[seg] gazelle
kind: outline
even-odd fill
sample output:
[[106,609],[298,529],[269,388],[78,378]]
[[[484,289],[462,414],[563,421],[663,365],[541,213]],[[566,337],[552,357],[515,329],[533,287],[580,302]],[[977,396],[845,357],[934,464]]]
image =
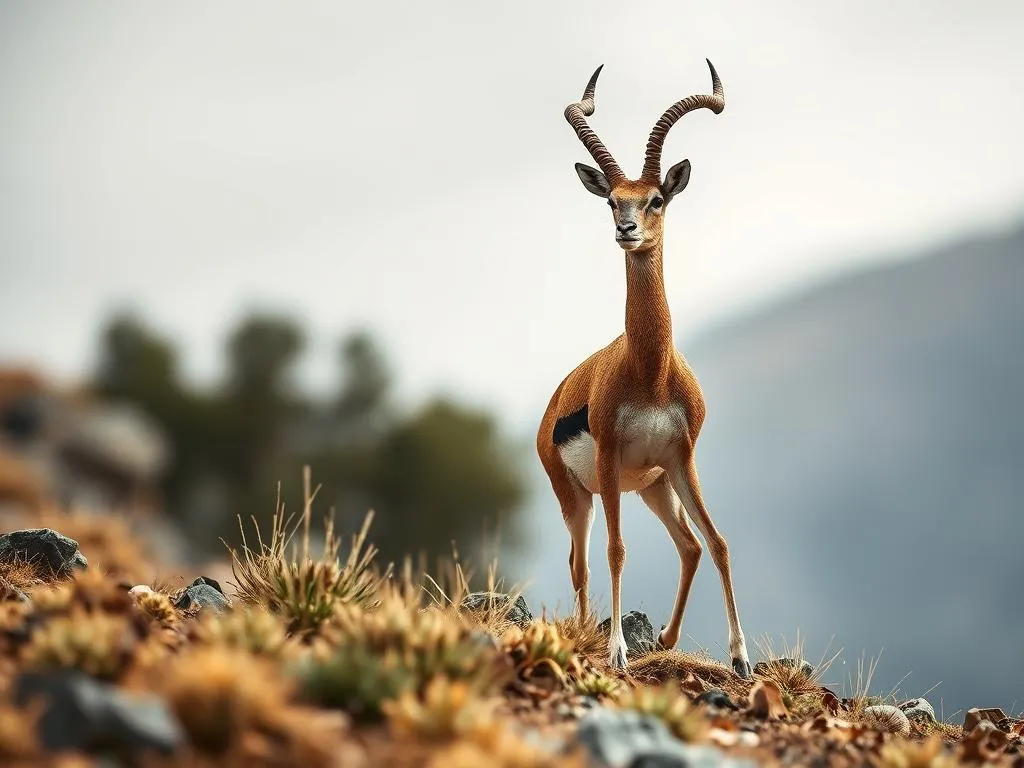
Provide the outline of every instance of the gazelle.
[[538,431],[537,447],[571,537],[570,572],[580,618],[588,617],[589,541],[594,517],[593,494],[600,494],[607,525],[611,599],[610,663],[616,668],[626,667],[626,651],[621,622],[620,591],[625,552],[620,523],[620,493],[635,491],[662,522],[676,546],[681,564],[678,588],[671,617],[657,639],[663,648],[673,648],[678,640],[686,601],[703,547],[688,524],[688,514],[702,533],[721,578],[729,628],[729,649],[734,670],[742,677],[750,677],[749,659],[735,601],[727,542],[714,524],[702,500],[693,450],[706,413],[699,381],[675,347],[663,276],[663,232],[665,212],[671,200],[685,189],[691,172],[688,159],[674,164],[661,179],[660,163],[663,143],[671,127],[686,113],[703,107],[719,114],[724,108],[724,91],[717,73],[709,60],[714,95],[693,95],[674,104],[659,118],[649,137],[642,174],[638,180],[628,180],[585,118],[593,114],[596,83],[602,67],[592,75],[580,102],[569,105],[563,113],[601,170],[579,163],[574,166],[586,190],[607,200],[612,210],[615,240],[625,253],[626,285],[625,333],[584,361],[564,379],[553,394]]

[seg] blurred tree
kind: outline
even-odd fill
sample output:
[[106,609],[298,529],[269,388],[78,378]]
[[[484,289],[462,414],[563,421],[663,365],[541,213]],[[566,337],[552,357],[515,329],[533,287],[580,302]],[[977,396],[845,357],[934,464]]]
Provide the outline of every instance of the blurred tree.
[[435,399],[405,422],[397,424],[384,438],[376,450],[370,494],[379,512],[375,541],[385,557],[400,558],[412,549],[414,554],[421,552],[432,558],[450,553],[452,542],[457,542],[465,560],[477,561],[482,553],[474,544],[486,533],[492,533],[513,514],[524,499],[525,484],[514,451],[502,441],[493,418],[482,412],[466,409],[446,399]]
[[114,398],[124,398],[134,400],[158,417],[169,415],[171,402],[179,394],[176,354],[172,344],[149,330],[132,312],[121,312],[114,316],[101,333],[99,364],[95,376],[95,386],[99,394]]
[[450,553],[453,540],[466,561],[474,560],[483,533],[493,534],[500,522],[504,541],[515,538],[513,519],[526,491],[518,454],[501,438],[495,421],[486,413],[464,408],[447,399],[437,399],[404,418],[390,401],[392,375],[384,355],[368,330],[357,330],[344,338],[339,348],[341,368],[337,392],[325,402],[313,402],[294,387],[290,377],[304,346],[305,334],[289,317],[259,313],[243,319],[230,333],[225,346],[226,376],[219,390],[204,393],[184,387],[178,378],[175,349],[128,314],[115,317],[104,331],[95,382],[99,393],[135,400],[163,424],[175,446],[174,466],[167,483],[169,511],[185,526],[199,556],[220,553],[218,537],[238,541],[237,515],[269,522],[278,483],[288,510],[299,511],[302,498],[302,465],[309,464],[320,490],[316,504],[319,518],[336,508],[341,533],[356,529],[369,508],[378,512],[371,535],[385,561],[400,561],[405,554],[423,554],[432,559]]
[[384,426],[391,382],[390,372],[381,352],[368,332],[360,329],[345,338],[340,347],[342,370],[341,388],[334,415],[343,431],[355,433],[365,437]]
[[274,486],[267,478],[281,449],[288,428],[306,407],[292,385],[290,375],[305,342],[304,333],[291,319],[280,315],[257,313],[244,318],[230,333],[226,344],[227,372],[225,386],[221,394],[218,432],[211,443],[215,448],[214,462],[226,487],[233,511],[227,518],[228,528],[217,531],[221,536],[235,528],[234,513],[241,512],[245,518],[268,496]]

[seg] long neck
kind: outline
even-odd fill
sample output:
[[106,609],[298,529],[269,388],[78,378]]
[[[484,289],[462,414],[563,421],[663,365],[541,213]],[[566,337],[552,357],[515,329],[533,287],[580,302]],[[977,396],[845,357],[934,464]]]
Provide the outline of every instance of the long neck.
[[631,357],[642,370],[652,372],[663,367],[671,357],[674,348],[672,336],[672,323],[664,285],[662,251],[660,245],[646,253],[637,255],[626,253],[627,289],[625,327],[627,348]]

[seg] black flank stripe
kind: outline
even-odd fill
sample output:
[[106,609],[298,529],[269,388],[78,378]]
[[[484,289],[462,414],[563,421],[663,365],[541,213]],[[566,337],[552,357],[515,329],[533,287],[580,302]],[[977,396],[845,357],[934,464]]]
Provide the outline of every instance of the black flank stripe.
[[588,410],[588,405],[584,404],[580,409],[557,420],[553,430],[553,441],[556,446],[563,444],[583,433],[589,433]]

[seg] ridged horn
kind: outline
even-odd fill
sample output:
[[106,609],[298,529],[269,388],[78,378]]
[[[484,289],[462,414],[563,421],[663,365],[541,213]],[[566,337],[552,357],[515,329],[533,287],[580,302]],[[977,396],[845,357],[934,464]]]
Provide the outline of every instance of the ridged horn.
[[579,138],[605,175],[611,187],[625,180],[625,176],[616,162],[604,144],[589,126],[585,118],[593,114],[595,109],[595,93],[598,76],[604,66],[600,65],[589,80],[581,100],[566,107],[564,113],[565,117],[577,134]]
[[641,180],[653,184],[661,184],[661,158],[664,142],[672,126],[687,113],[697,109],[706,108],[718,114],[723,111],[725,104],[723,85],[711,61],[706,59],[712,77],[713,95],[702,94],[692,95],[677,102],[664,112],[653,128],[648,141]]

